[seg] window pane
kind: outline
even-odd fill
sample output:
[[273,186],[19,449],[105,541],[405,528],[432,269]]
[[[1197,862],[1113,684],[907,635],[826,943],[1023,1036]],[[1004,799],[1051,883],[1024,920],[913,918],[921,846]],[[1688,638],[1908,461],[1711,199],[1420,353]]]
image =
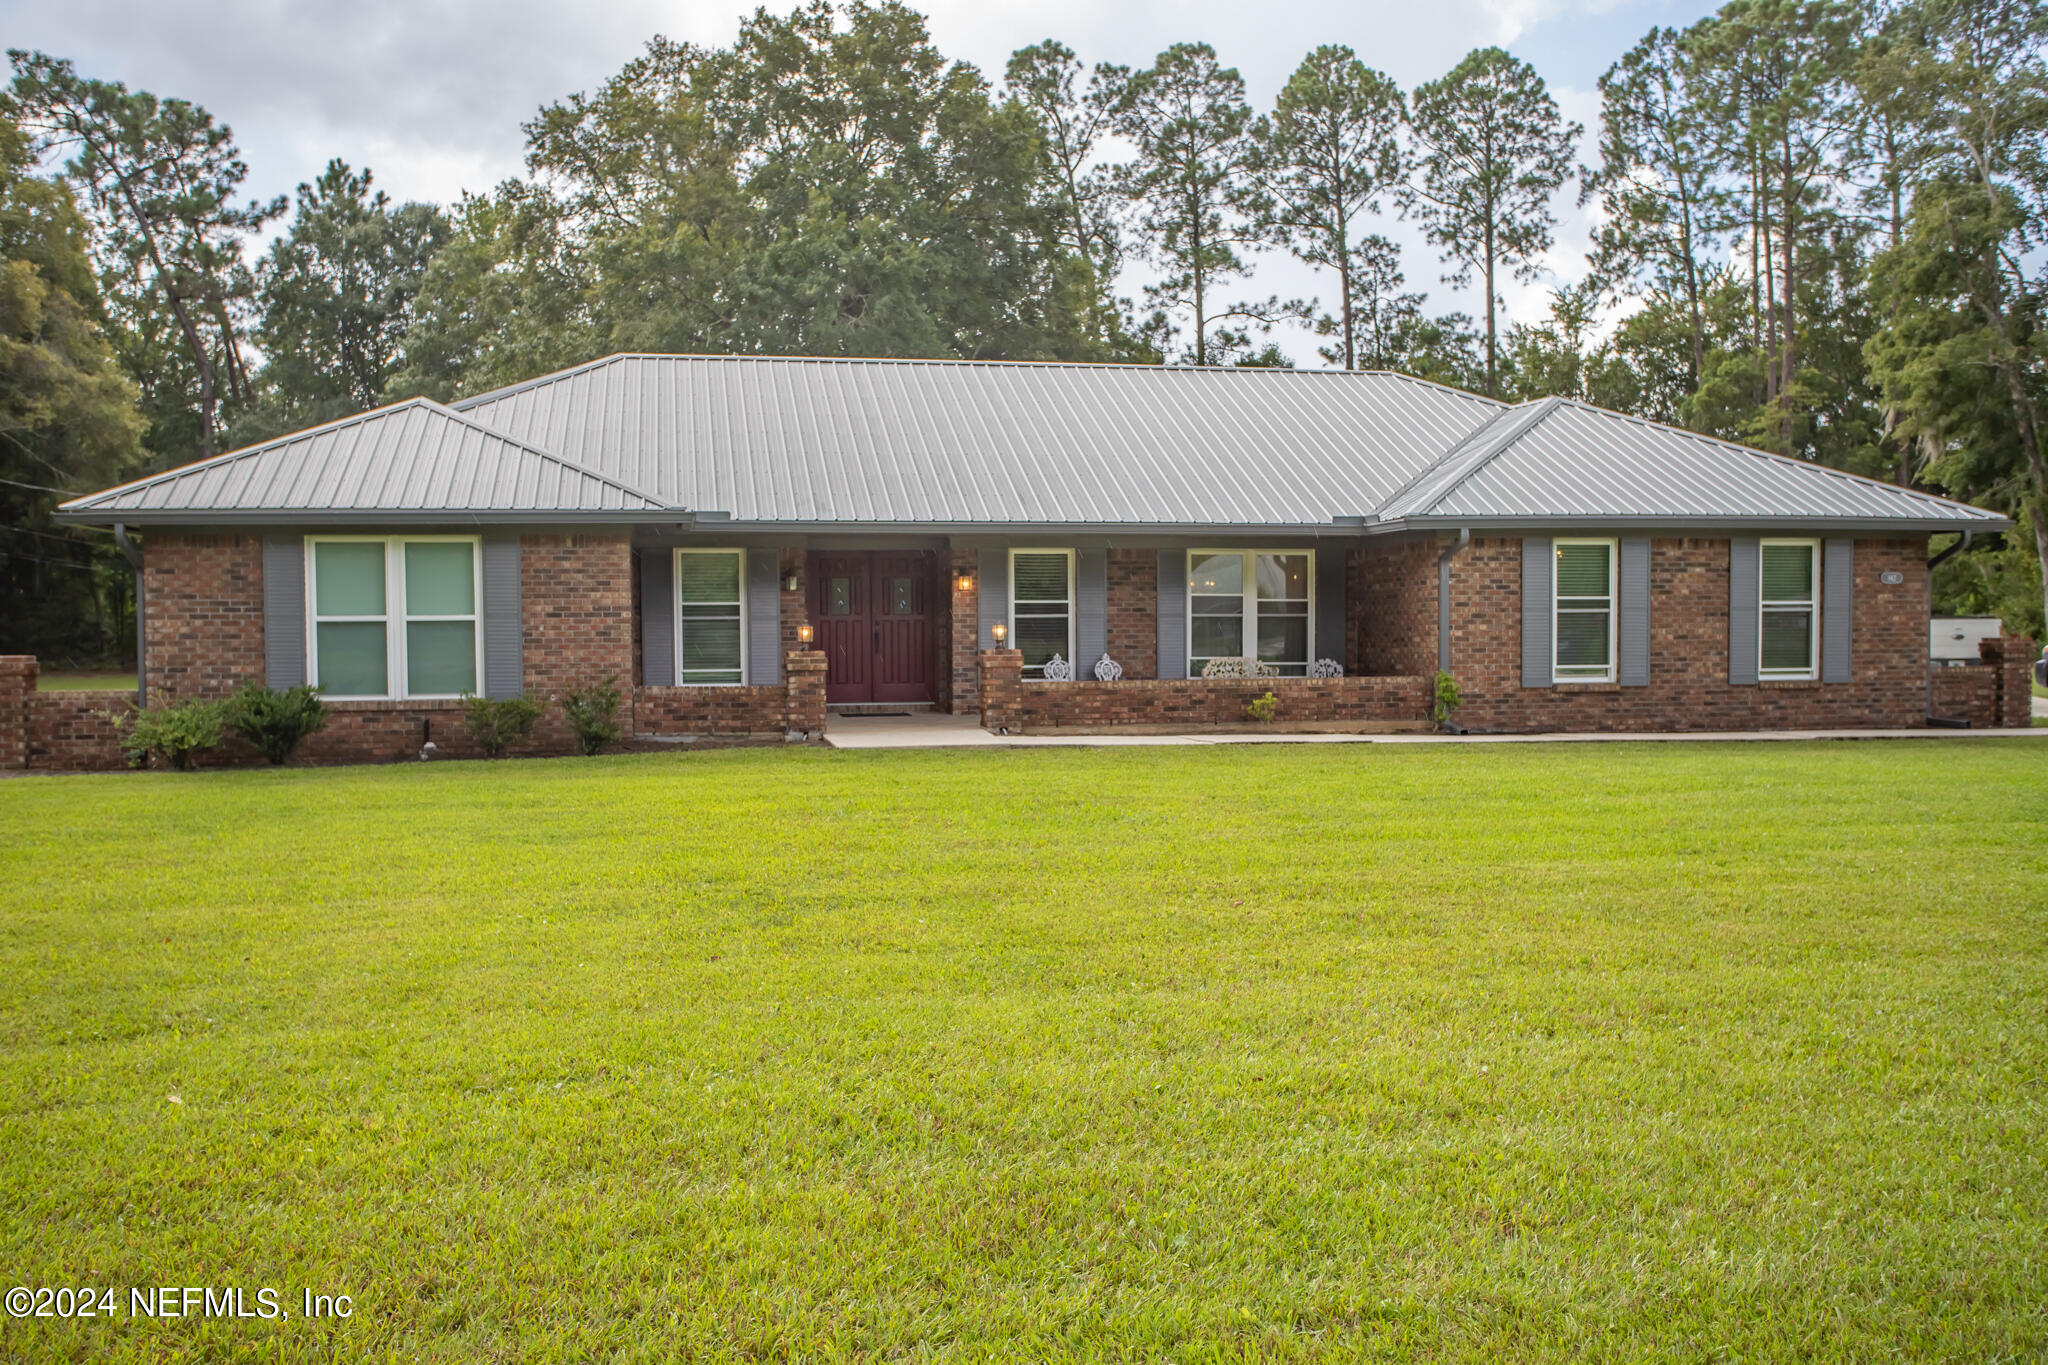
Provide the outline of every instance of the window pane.
[[1056,652],[1064,658],[1069,655],[1068,638],[1068,617],[1061,613],[1054,615],[1019,615],[1016,620],[1014,646],[1022,652],[1024,669],[1039,669]]
[[407,690],[410,695],[448,695],[476,692],[475,659],[475,624],[467,621],[449,622],[408,622],[406,629],[406,656]]
[[1307,617],[1291,615],[1278,616],[1262,612],[1258,624],[1258,658],[1266,662],[1307,664],[1309,624]]
[[892,577],[888,580],[889,588],[889,614],[900,616],[908,616],[914,614],[914,603],[913,580],[908,577]]
[[1191,557],[1190,588],[1192,592],[1241,595],[1243,590],[1243,557],[1240,553],[1198,555]]
[[685,553],[678,556],[677,593],[679,602],[737,603],[740,599],[740,555],[735,552]]
[[727,681],[737,681],[741,665],[740,640],[740,623],[735,609],[734,614],[721,616],[687,616],[682,623],[682,665],[685,673],[712,671],[734,675]]
[[828,597],[826,611],[828,615],[844,616],[851,614],[851,578],[841,576],[829,578]]
[[1306,601],[1308,597],[1309,556],[1302,554],[1272,555],[1256,555],[1255,574],[1258,600],[1283,599]]
[[1235,617],[1212,617],[1196,616],[1192,622],[1190,655],[1201,659],[1242,656],[1244,650],[1242,620]]
[[1557,666],[1560,671],[1570,669],[1605,670],[1609,662],[1609,613],[1605,611],[1566,611],[1557,615]]
[[1063,554],[1043,553],[1017,553],[1013,560],[1014,601],[1066,601],[1068,597],[1067,556]]
[[1761,550],[1762,594],[1763,601],[1811,601],[1813,596],[1813,547],[1801,545],[1764,545]]
[[[386,611],[385,584],[385,545],[381,542],[315,542],[316,615],[352,615],[383,616]],[[375,692],[381,694],[385,689],[381,676]]]
[[1813,667],[1810,654],[1812,613],[1808,610],[1765,610],[1762,615],[1760,666],[1767,671],[1808,671]]
[[1609,595],[1610,581],[1609,563],[1611,547],[1605,544],[1564,544],[1557,547],[1556,595],[1560,598],[1583,597],[1605,598]]
[[465,542],[409,542],[404,545],[406,610],[409,615],[470,615],[475,610],[473,545]]
[[316,641],[318,676],[316,680],[329,696],[380,696],[386,693],[388,685],[386,642],[386,627],[381,623],[322,623],[317,625]]

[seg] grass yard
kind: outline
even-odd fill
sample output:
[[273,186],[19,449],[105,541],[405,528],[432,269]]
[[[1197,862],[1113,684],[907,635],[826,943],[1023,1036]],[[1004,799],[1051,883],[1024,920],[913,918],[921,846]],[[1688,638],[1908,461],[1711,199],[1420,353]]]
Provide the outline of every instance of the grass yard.
[[[896,753],[745,750],[614,759],[0,781],[0,1263],[6,1284],[118,1287],[124,1312],[110,1321],[0,1320],[0,1360],[535,1360],[720,1359],[2042,1360],[2048,1343],[2048,755],[2027,741]],[[134,1320],[127,1287],[279,1288],[289,1320]],[[353,1296],[352,1318],[303,1320],[301,1290]]]

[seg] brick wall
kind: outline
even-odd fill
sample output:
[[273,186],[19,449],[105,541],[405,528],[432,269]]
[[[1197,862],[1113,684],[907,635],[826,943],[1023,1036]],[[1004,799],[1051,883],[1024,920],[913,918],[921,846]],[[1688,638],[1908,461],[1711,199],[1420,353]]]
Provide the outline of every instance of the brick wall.
[[257,536],[194,536],[151,533],[143,545],[146,625],[146,672],[152,701],[225,696],[246,680],[264,678],[264,650],[261,541]]
[[978,709],[980,694],[978,619],[979,567],[978,554],[974,550],[956,547],[950,551],[948,582],[950,598],[948,636],[950,643],[946,708],[952,714],[970,713]]
[[827,659],[823,651],[801,650],[785,656],[786,697],[785,722],[788,732],[815,737],[823,734],[827,722],[826,697]]
[[1303,725],[1427,726],[1430,681],[1421,677],[1351,676],[1334,679],[1272,678],[1253,680],[1127,680],[1111,683],[1022,681],[1021,712],[1023,729],[1227,726],[1249,729],[1262,727],[1245,716],[1245,704],[1270,690],[1278,701],[1275,728]]
[[1014,649],[990,649],[978,652],[977,659],[981,723],[984,729],[1017,732],[1023,725],[1021,698],[1021,652]]
[[629,732],[641,737],[669,737],[697,735],[779,737],[785,730],[786,684],[732,686],[645,686],[634,689],[633,714],[636,728]]
[[2032,725],[2031,663],[2036,656],[2033,641],[2025,636],[2002,635],[1998,638],[1979,641],[1980,666],[1993,672],[1994,724],[2001,727],[2027,728]]
[[1122,667],[1125,679],[1156,679],[1158,675],[1158,551],[1138,549],[1110,549],[1107,554],[1107,652]]
[[1347,631],[1345,664],[1348,672],[1390,676],[1435,676],[1438,663],[1437,543],[1431,538],[1385,544],[1371,543],[1347,554]]
[[549,704],[526,746],[534,752],[572,752],[574,737],[555,702],[565,689],[615,678],[622,693],[622,723],[627,734],[636,733],[634,671],[633,559],[627,535],[522,536],[521,572],[524,690]]
[[0,772],[20,770],[28,766],[30,736],[32,728],[32,702],[36,696],[40,670],[37,657],[26,655],[0,655]]
[[2000,677],[1997,669],[1978,665],[1930,667],[1930,715],[1946,720],[1965,721],[1974,729],[1994,728],[1999,724]]
[[[808,622],[808,591],[806,553],[802,548],[784,548],[779,553],[778,567],[781,585],[779,592],[779,630],[780,648],[785,660],[791,652],[807,650],[799,637],[800,628]],[[786,587],[793,574],[798,585],[793,592]]]
[[[1730,730],[1774,728],[1910,728],[1926,724],[1927,582],[1924,540],[1858,540],[1855,552],[1853,680],[1844,684],[1777,682],[1740,686],[1728,683],[1730,541],[1723,538],[1657,538],[1652,542],[1651,682],[1642,688],[1599,683],[1524,689],[1520,684],[1521,546],[1516,538],[1477,539],[1453,560],[1451,671],[1466,698],[1455,719],[1471,729],[1491,731],[1563,731]],[[1880,583],[1886,570],[1903,576],[1897,586]]]

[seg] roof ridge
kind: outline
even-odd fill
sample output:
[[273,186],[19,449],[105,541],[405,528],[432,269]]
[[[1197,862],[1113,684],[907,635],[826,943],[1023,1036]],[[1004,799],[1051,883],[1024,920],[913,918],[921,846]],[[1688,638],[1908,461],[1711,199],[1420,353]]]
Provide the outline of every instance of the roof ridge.
[[[1431,477],[1453,469],[1461,454],[1482,453],[1435,491],[1431,501],[1433,505],[1470,478],[1536,427],[1562,403],[1556,396],[1547,396],[1503,409],[1491,419],[1452,445],[1438,458],[1381,502],[1373,516],[1380,518],[1426,484]],[[1408,512],[1392,518],[1397,520]]]
[[413,408],[423,410],[630,495],[655,509],[669,510],[669,505],[626,483],[477,420],[425,396],[415,396],[248,445],[59,504],[58,511],[89,510],[95,504],[253,458],[299,442]]
[[1387,379],[1427,388],[1510,412],[1514,407],[1494,398],[1429,379],[1389,369],[1350,370],[1333,367],[1315,368],[1169,365],[1127,361],[1083,361],[999,359],[979,360],[955,357],[828,356],[760,355],[726,353],[621,351],[463,398],[447,406],[459,413],[539,387],[630,360],[827,365],[875,365],[980,368],[1048,369],[1195,374]]

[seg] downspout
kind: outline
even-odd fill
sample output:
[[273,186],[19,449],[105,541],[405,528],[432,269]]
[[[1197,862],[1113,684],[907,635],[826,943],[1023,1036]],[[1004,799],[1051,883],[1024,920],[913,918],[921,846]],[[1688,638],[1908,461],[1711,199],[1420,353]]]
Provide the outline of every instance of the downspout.
[[147,696],[145,602],[145,592],[142,555],[129,536],[125,524],[117,523],[113,527],[113,533],[117,544],[134,570],[136,610],[137,692],[137,709],[147,709]]
[[[1969,547],[1974,537],[1974,531],[1966,528],[1953,544],[1929,560],[1927,564],[1928,576],[1926,581],[1927,615],[1931,631],[1932,607],[1932,573],[1935,567],[1957,553]],[[1955,721],[1936,717],[1934,713],[1933,664],[1931,653],[1925,664],[1926,686],[1925,714],[1931,727],[1958,728]]]
[[[1450,673],[1451,657],[1450,560],[1470,543],[1471,535],[1469,527],[1459,529],[1457,538],[1440,552],[1437,563],[1438,575],[1438,673],[1445,674]],[[1447,720],[1443,726],[1452,733],[1463,734],[1465,729]]]
[[1450,670],[1451,657],[1450,650],[1451,617],[1450,608],[1450,560],[1470,543],[1471,530],[1467,527],[1459,530],[1457,539],[1442,550],[1437,561],[1438,575],[1438,670],[1447,674]]

